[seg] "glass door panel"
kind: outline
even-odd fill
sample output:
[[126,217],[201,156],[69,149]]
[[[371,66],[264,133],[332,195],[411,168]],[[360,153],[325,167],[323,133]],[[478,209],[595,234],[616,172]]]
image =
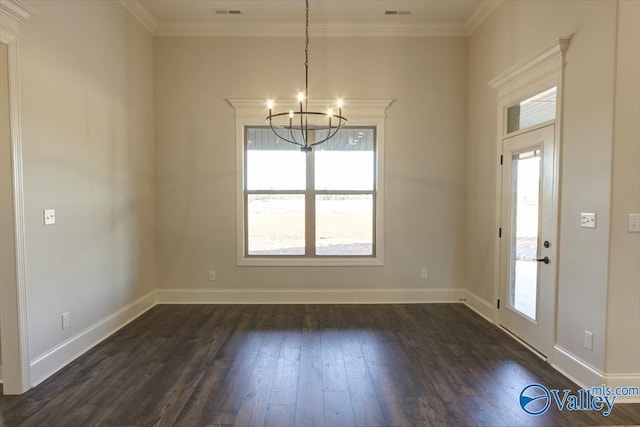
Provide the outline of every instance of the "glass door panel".
[[537,260],[539,239],[540,208],[541,162],[541,149],[512,154],[512,175],[511,214],[511,240],[509,298],[509,305],[516,310],[532,319],[536,319],[538,287],[538,264]]

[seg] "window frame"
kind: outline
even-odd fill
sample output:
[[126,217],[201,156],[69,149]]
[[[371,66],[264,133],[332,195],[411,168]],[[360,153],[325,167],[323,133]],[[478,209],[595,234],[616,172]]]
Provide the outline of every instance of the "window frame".
[[[345,113],[349,120],[350,127],[366,127],[373,128],[375,133],[374,162],[373,219],[374,223],[373,237],[375,244],[374,255],[352,256],[340,256],[322,255],[310,256],[294,255],[290,256],[280,255],[246,255],[247,229],[246,194],[245,190],[246,170],[246,146],[245,137],[247,127],[263,127],[267,111],[265,101],[261,99],[226,99],[235,110],[236,134],[236,261],[239,266],[384,266],[384,143],[386,112],[393,100],[350,100],[345,103]],[[309,103],[309,109],[317,109],[329,104],[332,100],[316,100]],[[280,108],[286,109],[295,108],[295,100],[285,100],[276,102]],[[321,194],[326,191],[313,189],[314,194]],[[328,194],[337,194],[341,191],[328,190]],[[358,191],[358,194],[363,194],[367,191]],[[308,188],[300,193],[306,194]]]

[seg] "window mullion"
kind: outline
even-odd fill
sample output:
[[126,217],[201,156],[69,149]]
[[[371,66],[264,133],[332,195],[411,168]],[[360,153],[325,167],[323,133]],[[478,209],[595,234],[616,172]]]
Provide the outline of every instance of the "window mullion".
[[[306,181],[305,204],[305,256],[312,257],[316,255],[315,242],[316,225],[315,216],[315,150],[306,153]],[[309,131],[308,138],[308,143],[312,145],[315,140],[315,131]]]

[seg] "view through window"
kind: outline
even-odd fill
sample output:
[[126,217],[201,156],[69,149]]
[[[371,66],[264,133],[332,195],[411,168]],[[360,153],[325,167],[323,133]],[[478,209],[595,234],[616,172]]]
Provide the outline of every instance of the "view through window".
[[[277,256],[312,257],[320,256],[359,257],[375,256],[376,138],[375,127],[348,127],[339,131],[334,138],[317,146],[309,153],[301,153],[298,146],[279,139],[268,127],[245,127],[244,201],[245,205],[245,256]],[[311,131],[309,137],[311,141],[324,137],[320,131]]]

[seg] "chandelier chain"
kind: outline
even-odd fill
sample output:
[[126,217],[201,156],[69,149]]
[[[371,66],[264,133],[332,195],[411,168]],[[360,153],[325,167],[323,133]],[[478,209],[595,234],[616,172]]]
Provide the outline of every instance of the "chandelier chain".
[[[342,99],[337,99],[336,104],[338,111],[336,115],[330,107],[326,113],[308,110],[309,102],[308,88],[309,78],[309,0],[305,0],[305,81],[304,92],[300,92],[298,96],[299,107],[298,111],[291,110],[287,112],[274,113],[271,109],[274,105],[272,100],[268,101],[269,114],[266,119],[269,126],[277,138],[299,146],[302,152],[311,152],[314,146],[321,144],[335,136],[338,131],[347,125],[347,120],[342,114]],[[321,130],[327,132],[317,140],[315,130]],[[323,125],[317,121],[323,116],[327,123]],[[308,136],[313,133],[313,142],[309,143]],[[276,120],[282,121],[278,124]],[[309,121],[314,121],[313,125]],[[298,130],[298,135],[294,132]]]
[[304,92],[305,98],[305,106],[308,106],[308,82],[309,52],[309,4],[308,0],[305,0],[306,7],[305,8],[305,94]]

